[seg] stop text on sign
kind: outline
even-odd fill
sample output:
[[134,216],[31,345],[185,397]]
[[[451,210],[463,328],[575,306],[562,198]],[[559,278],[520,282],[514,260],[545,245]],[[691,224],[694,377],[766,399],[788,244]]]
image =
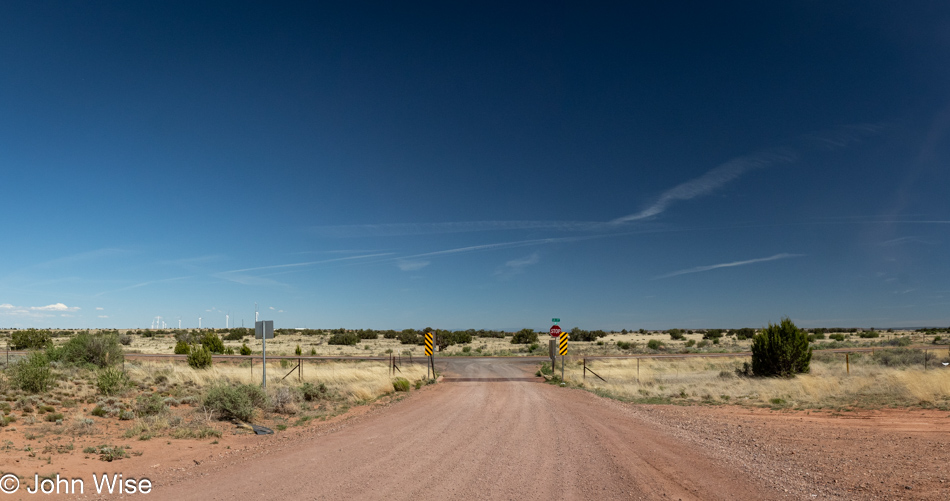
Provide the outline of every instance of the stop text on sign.
[[559,337],[561,333],[561,329],[558,325],[554,325],[550,328],[549,332],[552,337]]

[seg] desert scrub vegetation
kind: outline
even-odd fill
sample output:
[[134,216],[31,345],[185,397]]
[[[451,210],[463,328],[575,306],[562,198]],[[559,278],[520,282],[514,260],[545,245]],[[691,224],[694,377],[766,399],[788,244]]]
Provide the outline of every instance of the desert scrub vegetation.
[[50,364],[49,359],[45,353],[41,352],[32,352],[25,358],[14,363],[6,370],[6,374],[12,386],[27,393],[40,393],[45,392],[54,384],[55,380]]
[[[850,375],[847,371],[844,353],[815,352],[810,363],[810,372],[791,378],[750,378],[737,375],[749,361],[749,357],[657,359],[641,359],[638,374],[637,361],[628,359],[605,359],[587,362],[589,367],[606,379],[606,383],[590,375],[584,381],[580,359],[575,359],[568,363],[565,379],[571,385],[579,386],[605,396],[622,400],[649,403],[720,403],[789,408],[866,408],[915,406],[950,410],[950,369],[941,364],[950,360],[945,350],[931,350],[927,370],[923,366],[925,355],[921,350],[886,349],[868,353],[850,353]],[[774,404],[775,399],[781,400],[783,404]]]
[[[809,372],[809,368],[812,352],[806,332],[798,328],[787,316],[778,324],[769,324],[762,332],[754,336],[751,347],[752,355],[751,371],[753,375],[761,377],[791,377],[797,374]],[[749,373],[748,367],[743,371],[744,375]]]
[[539,339],[537,332],[532,329],[526,328],[517,332],[512,336],[511,343],[514,344],[526,344],[537,343]]

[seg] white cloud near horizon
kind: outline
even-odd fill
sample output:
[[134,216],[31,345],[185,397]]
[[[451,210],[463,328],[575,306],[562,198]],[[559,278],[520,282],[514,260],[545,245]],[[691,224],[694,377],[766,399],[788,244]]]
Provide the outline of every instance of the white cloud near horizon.
[[721,268],[735,267],[764,262],[800,257],[804,256],[804,254],[799,254],[781,253],[768,257],[710,265],[691,268],[677,271],[656,277],[653,279],[663,279],[681,275],[703,272]]
[[42,306],[29,306],[31,307],[16,306],[8,303],[0,304],[0,314],[4,315],[21,316],[25,316],[37,318],[55,316],[56,312],[60,314],[77,311],[81,309],[80,307],[68,306],[62,303],[58,303]]
[[80,309],[79,307],[69,307],[62,303],[57,303],[38,307],[30,307],[31,310],[36,311],[76,311]]

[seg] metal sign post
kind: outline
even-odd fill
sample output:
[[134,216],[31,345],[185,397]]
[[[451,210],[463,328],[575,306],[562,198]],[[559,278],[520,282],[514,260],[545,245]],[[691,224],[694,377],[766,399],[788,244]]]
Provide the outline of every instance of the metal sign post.
[[562,375],[561,381],[564,382],[564,369],[565,361],[564,359],[568,351],[568,333],[562,332],[559,339],[559,354],[561,355]]
[[431,332],[427,332],[424,337],[425,343],[425,354],[428,358],[427,373],[427,379],[429,376],[429,372],[430,366],[432,371],[432,377],[435,378],[435,373],[433,355],[433,336]]
[[262,387],[266,389],[266,339],[274,337],[273,330],[273,321],[255,321],[255,337],[262,340],[262,360],[263,364]]

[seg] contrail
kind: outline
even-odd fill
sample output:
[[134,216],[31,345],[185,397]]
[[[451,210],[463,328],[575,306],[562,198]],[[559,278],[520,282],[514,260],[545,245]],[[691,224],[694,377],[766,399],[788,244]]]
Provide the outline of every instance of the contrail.
[[797,254],[781,253],[769,257],[711,265],[705,266],[701,266],[677,271],[654,278],[661,279],[687,274],[702,272],[720,268],[733,267],[742,266],[757,263],[777,260],[805,256],[802,254]]

